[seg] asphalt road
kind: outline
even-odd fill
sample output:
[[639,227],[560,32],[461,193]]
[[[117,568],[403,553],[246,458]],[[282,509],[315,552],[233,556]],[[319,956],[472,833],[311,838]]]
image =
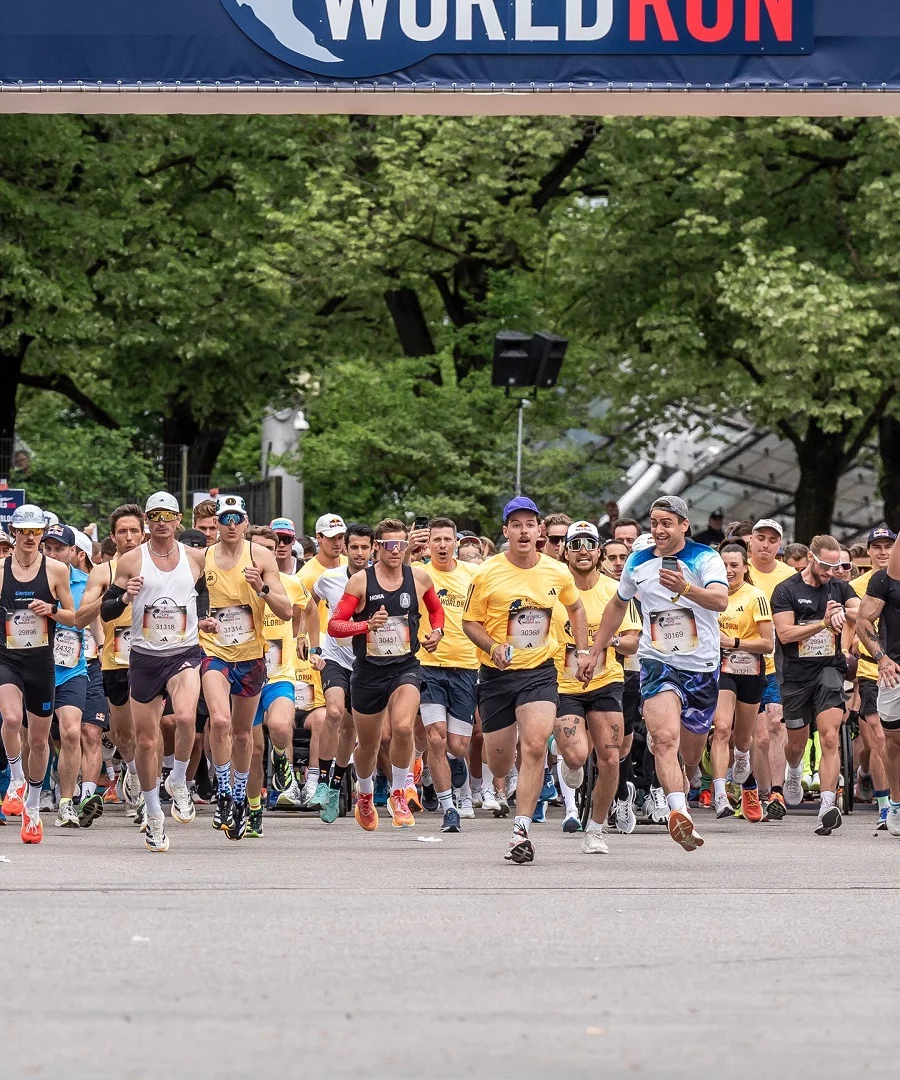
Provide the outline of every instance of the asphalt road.
[[686,854],[658,827],[610,838],[610,856],[584,856],[555,820],[534,828],[538,858],[522,868],[502,861],[510,826],[481,816],[460,835],[423,844],[421,836],[440,837],[437,815],[422,815],[416,831],[393,831],[385,815],[377,834],[364,834],[350,818],[328,827],[311,818],[268,817],[265,838],[233,844],[211,829],[209,807],[191,826],[170,825],[171,852],[152,856],[116,808],[87,832],[56,831],[45,814],[45,842],[37,848],[20,845],[17,828],[0,829],[4,988],[0,1045],[4,1076],[72,1079],[105,1073],[117,1079],[237,1077],[486,1077],[695,1077],[892,1075],[896,1060],[894,1017],[900,991],[900,942],[894,930],[900,874],[900,842],[875,831],[872,810],[857,811],[832,838],[816,838],[811,817],[796,815],[775,826],[715,821],[709,811],[695,814],[708,843],[698,853]]

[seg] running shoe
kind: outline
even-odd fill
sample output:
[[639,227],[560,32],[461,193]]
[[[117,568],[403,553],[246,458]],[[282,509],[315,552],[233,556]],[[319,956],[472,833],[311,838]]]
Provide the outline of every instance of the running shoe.
[[543,801],[549,801],[555,798],[557,794],[556,787],[551,768],[545,768],[543,786],[540,793],[539,799]]
[[741,786],[731,781],[726,781],[726,793],[733,808],[736,809],[740,806],[741,800]]
[[23,843],[28,844],[40,844],[43,838],[43,827],[39,812],[32,817],[27,807],[23,807],[22,824],[20,832],[20,836]]
[[887,831],[887,825],[888,807],[879,808],[879,819],[876,831]]
[[800,778],[788,773],[787,777],[783,786],[784,800],[786,806],[792,808],[798,806],[803,802],[804,794],[804,790]]
[[871,776],[862,773],[861,769],[857,769],[857,792],[856,797],[859,802],[870,802],[874,800],[875,796],[875,791]]
[[[517,788],[518,778],[518,770],[514,767],[506,777],[506,797],[509,802],[514,802]],[[554,795],[555,793],[555,785],[554,787]]]
[[354,816],[358,824],[366,831],[373,831],[377,829],[379,820],[378,814],[374,804],[374,794],[359,794],[357,800],[354,812]]
[[472,805],[474,809],[483,808],[484,787],[479,787],[477,788],[472,788],[472,793],[471,797],[472,801]]
[[534,847],[526,831],[521,825],[514,825],[513,833],[509,843],[509,847],[504,856],[505,860],[518,864],[526,864],[534,861]]
[[420,797],[416,787],[411,785],[406,787],[405,792],[405,798],[409,808],[416,810],[418,812],[422,812],[424,808]]
[[763,817],[763,812],[759,797],[758,785],[754,788],[742,788],[741,807],[743,816],[748,822],[757,823],[761,821]]
[[723,793],[715,797],[715,809],[717,819],[722,819],[734,816],[734,812],[727,794]]
[[169,848],[169,840],[165,830],[165,818],[162,814],[158,816],[148,816],[147,821],[147,826],[144,837],[145,846],[150,852],[161,853],[166,852]]
[[460,815],[456,809],[451,807],[444,812],[441,828],[441,832],[448,833],[461,833]]
[[102,816],[103,810],[103,801],[100,795],[96,792],[81,801],[77,810],[77,816],[81,828],[89,828],[98,817]]
[[339,817],[340,803],[340,790],[335,788],[327,787],[323,798],[320,803],[320,820],[329,824],[333,823]]
[[769,800],[765,806],[765,810],[763,821],[768,823],[783,820],[786,815],[787,811],[784,798],[780,792],[772,792]]
[[654,823],[661,824],[667,824],[669,815],[669,810],[665,794],[661,787],[651,787],[650,792],[653,806],[652,807],[651,818]]
[[8,824],[8,820],[5,814],[0,809],[0,826],[4,826]]
[[668,831],[673,840],[687,851],[692,851],[703,845],[704,840],[696,831],[690,814],[685,810],[671,810],[668,817]]
[[279,792],[286,790],[291,784],[294,779],[294,775],[291,763],[286,754],[276,754],[273,750],[272,757],[272,784],[275,790]]
[[392,820],[393,828],[411,828],[416,824],[408,803],[409,788],[404,792],[398,788],[393,791],[388,800],[388,810]]
[[497,804],[496,808],[492,808],[494,818],[504,818],[508,816],[510,811],[509,795],[494,790],[494,797]]
[[809,790],[815,793],[820,792],[821,788],[819,772],[817,771],[812,774],[809,786]]
[[375,807],[386,806],[390,792],[387,777],[377,773],[374,784],[374,796],[373,803]]
[[187,824],[193,821],[196,815],[196,810],[186,782],[174,783],[170,775],[165,781],[166,789],[172,799],[172,817],[181,824]]
[[750,754],[745,757],[741,757],[735,756],[732,773],[735,785],[743,785],[750,776],[751,769]]
[[546,819],[546,802],[542,800],[539,800],[532,815],[532,823],[545,823]]
[[894,837],[900,837],[900,804],[890,803],[886,820],[887,831]]
[[136,807],[141,798],[141,787],[139,777],[137,773],[129,773],[126,768],[125,778],[123,784],[123,793],[126,804],[131,807]]
[[836,805],[831,805],[825,812],[820,811],[815,829],[815,834],[825,836],[830,835],[833,830],[842,826],[842,816],[840,811]]
[[413,777],[414,785],[418,786],[422,779],[423,767],[423,759],[417,754],[414,760],[413,771]]
[[318,789],[318,780],[314,778],[308,778],[305,782],[301,790],[302,803],[305,808],[310,809],[319,809],[319,803],[314,799]]
[[212,827],[217,830],[221,830],[225,829],[233,822],[234,808],[234,803],[230,794],[220,793],[217,798],[217,802],[212,823]]
[[164,766],[162,770],[159,787],[159,797],[161,803],[171,803],[171,798],[166,787],[166,782],[171,773],[172,770]]
[[582,826],[577,812],[573,810],[572,812],[566,814],[562,823],[562,828],[563,832],[568,834],[582,832]]
[[230,822],[224,824],[223,830],[228,839],[234,841],[242,840],[245,835],[247,827],[247,820],[249,809],[246,798],[239,801],[232,801],[232,816]]
[[[481,805],[484,809],[493,811],[495,817],[502,816],[500,812],[500,804],[495,791],[491,788],[484,788],[481,793]],[[507,814],[508,812],[508,804],[507,806]]]
[[[327,801],[329,788],[327,782],[319,781],[316,785],[314,790],[310,798],[305,804],[308,809],[322,809]],[[304,786],[304,793],[306,789]]]
[[458,808],[460,819],[474,819],[475,815],[473,803],[473,799],[468,796],[464,796],[460,799]]
[[560,760],[560,771],[563,782],[573,789],[577,790],[582,784],[584,780],[584,767],[571,768],[565,764],[564,760]]
[[630,781],[626,781],[627,795],[625,799],[616,799],[614,804],[615,816],[615,827],[618,832],[625,834],[630,834],[635,830],[637,822],[634,807],[635,793],[635,785]]
[[120,799],[117,788],[119,786],[110,784],[106,789],[103,796],[103,800],[104,804],[120,804],[122,800]]
[[40,798],[40,808],[42,812],[53,812],[58,806],[58,802],[54,790],[50,789],[43,789]]
[[439,809],[440,804],[433,784],[423,783],[421,803],[424,811],[435,812]]
[[74,806],[73,800],[69,799],[63,799],[60,804],[56,820],[53,825],[58,828],[80,828],[79,816]]
[[287,809],[294,810],[299,809],[302,805],[302,792],[299,784],[295,779],[285,791],[279,793],[273,792],[274,797],[274,807],[278,809]]
[[23,780],[11,780],[0,808],[5,815],[12,817],[21,817],[23,813],[25,797],[27,792],[27,782]]
[[117,774],[115,784],[115,791],[117,799],[120,803],[126,801],[124,789],[124,780],[126,773],[125,765],[123,765]]
[[146,808],[144,800],[142,795],[140,802],[134,809],[133,823],[139,828],[139,831],[144,832],[146,829]]
[[257,809],[249,809],[247,817],[246,836],[253,838],[263,838],[263,810],[262,805]]
[[609,849],[604,836],[602,832],[595,830],[588,830],[584,835],[581,846],[581,852],[587,854],[609,854]]
[[448,755],[449,759],[452,787],[459,788],[463,787],[468,777],[468,771],[465,759],[450,757]]
[[[705,809],[710,809],[712,802],[712,793],[710,789],[704,789],[699,793],[698,803],[699,807]],[[727,796],[722,796],[727,799]]]

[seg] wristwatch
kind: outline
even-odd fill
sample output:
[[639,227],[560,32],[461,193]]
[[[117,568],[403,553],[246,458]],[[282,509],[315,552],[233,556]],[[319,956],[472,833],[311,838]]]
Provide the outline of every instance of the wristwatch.
[[263,585],[259,593],[260,596],[266,596],[270,593],[270,588],[267,583]]
[[615,649],[618,649],[621,640],[618,634],[615,634],[610,640],[609,646]]
[[57,599],[51,605],[51,609],[50,613],[53,617],[57,614],[60,606],[59,600]]
[[322,655],[322,649],[319,647],[311,647],[307,650],[310,656],[318,656]]
[[575,655],[590,655],[591,649],[584,649],[580,650],[576,649],[575,651]]
[[882,650],[878,650],[878,651],[872,654],[872,657],[875,662],[880,662],[881,659],[885,657],[886,653]]

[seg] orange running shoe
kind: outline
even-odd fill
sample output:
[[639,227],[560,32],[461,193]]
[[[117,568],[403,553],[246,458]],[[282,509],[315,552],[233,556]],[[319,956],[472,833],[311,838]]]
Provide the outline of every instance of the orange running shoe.
[[785,801],[783,795],[777,792],[772,792],[769,800],[766,805],[764,819],[765,822],[773,822],[783,820],[787,812]]
[[28,844],[39,844],[43,838],[43,828],[39,813],[34,819],[26,813],[23,813],[22,825],[20,834],[22,842]]
[[388,807],[392,820],[393,828],[407,828],[414,827],[415,821],[408,804],[407,794],[399,789],[395,789],[391,794],[388,800]]
[[405,790],[404,794],[408,808],[414,809],[418,812],[422,812],[424,808],[417,788],[413,786],[409,786]]
[[688,811],[670,810],[668,818],[668,830],[672,839],[687,851],[692,851],[703,845],[704,840],[696,831],[692,820]]
[[744,818],[748,821],[756,823],[761,821],[763,817],[763,812],[761,803],[759,797],[758,786],[751,789],[742,788],[741,797],[741,807]]
[[25,796],[27,791],[27,784],[24,779],[19,781],[14,780],[10,782],[9,787],[0,807],[5,815],[15,817],[21,817],[23,813]]
[[711,806],[711,798],[712,792],[708,789],[700,791],[698,802],[701,808],[709,809]]
[[417,787],[420,783],[423,770],[423,761],[421,757],[416,756],[414,762],[413,769],[414,783]]
[[373,804],[374,795],[370,793],[358,795],[354,813],[355,818],[358,824],[366,831],[373,831],[377,829],[379,820],[378,813]]
[[118,796],[116,790],[115,785],[111,784],[106,789],[103,796],[103,800],[104,804],[119,804],[121,801]]

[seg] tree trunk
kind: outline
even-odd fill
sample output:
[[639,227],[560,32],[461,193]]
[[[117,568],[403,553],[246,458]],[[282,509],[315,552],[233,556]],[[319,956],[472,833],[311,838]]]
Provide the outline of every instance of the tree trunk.
[[173,395],[169,397],[167,411],[163,419],[162,434],[164,449],[163,466],[167,485],[171,491],[179,491],[181,483],[181,467],[180,447],[188,446],[188,467],[189,485],[205,486],[214,469],[228,433],[228,427],[215,425],[216,416],[202,422],[196,420],[189,404]]
[[794,539],[807,545],[814,535],[830,533],[834,512],[838,482],[847,465],[846,452],[846,439],[844,433],[825,433],[811,423],[804,439],[795,445],[799,469],[799,481],[795,494],[795,522]]
[[0,368],[4,376],[0,381],[0,478],[8,478],[10,472],[17,411],[17,393],[23,360],[23,356],[0,352]]
[[885,521],[894,532],[900,531],[900,419],[892,416],[886,416],[881,419],[879,427],[879,447],[881,462],[881,474],[880,487],[884,502]]

